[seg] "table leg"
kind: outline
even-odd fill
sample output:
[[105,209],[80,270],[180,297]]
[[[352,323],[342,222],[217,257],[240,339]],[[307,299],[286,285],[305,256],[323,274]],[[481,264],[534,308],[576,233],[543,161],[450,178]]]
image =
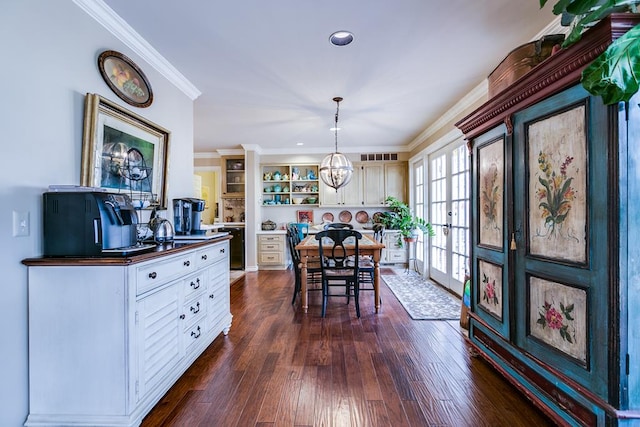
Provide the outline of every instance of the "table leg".
[[378,313],[380,306],[380,275],[379,260],[374,260],[374,294],[375,312]]
[[301,277],[301,301],[303,312],[307,313],[308,309],[307,276],[307,256],[301,254],[301,261],[300,265]]

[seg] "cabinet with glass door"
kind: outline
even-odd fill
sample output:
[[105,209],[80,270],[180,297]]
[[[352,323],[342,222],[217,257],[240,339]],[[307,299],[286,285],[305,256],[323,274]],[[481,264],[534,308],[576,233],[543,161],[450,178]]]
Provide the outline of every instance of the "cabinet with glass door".
[[223,166],[224,170],[222,176],[222,198],[233,198],[244,197],[245,193],[245,159],[242,157],[223,157]]

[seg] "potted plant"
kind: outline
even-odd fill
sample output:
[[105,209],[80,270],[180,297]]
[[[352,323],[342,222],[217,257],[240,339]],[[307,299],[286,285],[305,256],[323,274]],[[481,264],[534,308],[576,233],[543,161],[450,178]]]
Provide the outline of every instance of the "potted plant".
[[[638,91],[640,82],[640,61],[637,60],[640,49],[640,25],[636,25],[625,34],[616,40],[582,72],[581,82],[585,89],[595,96],[601,96],[604,104],[613,104],[619,102],[628,102],[633,95]],[[572,29],[562,46],[563,48],[572,45],[580,39],[584,29],[590,27],[613,12],[627,12],[636,13],[640,0],[605,1],[601,0],[560,0],[554,5],[553,14],[562,15],[562,25],[571,25]],[[548,0],[539,0],[541,9]]]
[[383,214],[382,221],[388,230],[399,230],[398,239],[398,244],[402,245],[404,241],[410,242],[417,239],[419,232],[426,233],[430,236],[435,235],[432,225],[422,218],[414,216],[408,205],[393,197],[389,196],[385,201],[391,210]]

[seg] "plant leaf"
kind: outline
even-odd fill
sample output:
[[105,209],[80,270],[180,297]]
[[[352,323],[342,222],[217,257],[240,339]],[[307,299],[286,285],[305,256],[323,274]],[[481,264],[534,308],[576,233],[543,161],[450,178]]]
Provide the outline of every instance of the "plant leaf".
[[[576,15],[580,15],[584,14],[588,12],[599,3],[599,0],[577,0],[569,2],[564,10],[572,14]],[[606,2],[609,3],[610,1]]]
[[640,23],[611,44],[606,51],[597,58],[582,73],[582,83],[586,90],[594,95],[602,97],[604,103],[608,105],[623,101],[627,102],[639,90],[640,68]]

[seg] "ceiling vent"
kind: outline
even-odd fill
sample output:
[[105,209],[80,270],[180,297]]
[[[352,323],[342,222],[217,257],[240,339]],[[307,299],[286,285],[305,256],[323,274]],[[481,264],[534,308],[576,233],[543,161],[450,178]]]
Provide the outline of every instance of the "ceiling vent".
[[398,156],[397,153],[373,153],[371,154],[361,154],[360,161],[381,161],[398,160]]

